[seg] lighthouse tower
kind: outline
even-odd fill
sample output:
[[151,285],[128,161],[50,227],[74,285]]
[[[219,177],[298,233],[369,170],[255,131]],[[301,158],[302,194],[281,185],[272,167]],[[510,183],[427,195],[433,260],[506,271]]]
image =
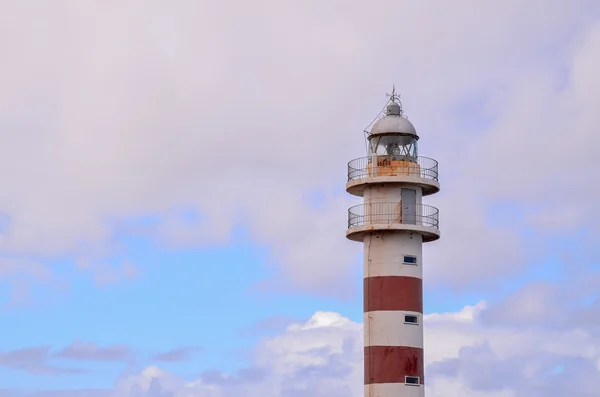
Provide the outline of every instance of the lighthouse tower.
[[347,238],[364,243],[364,380],[366,397],[424,397],[423,307],[422,282],[423,269],[422,244],[439,239],[438,209],[422,203],[422,197],[439,192],[437,161],[430,158],[418,156],[418,136],[414,126],[403,114],[402,106],[394,88],[391,95],[384,116],[374,123],[367,135],[367,156],[350,161],[348,167],[347,193],[364,198],[363,204],[348,209],[348,221]]

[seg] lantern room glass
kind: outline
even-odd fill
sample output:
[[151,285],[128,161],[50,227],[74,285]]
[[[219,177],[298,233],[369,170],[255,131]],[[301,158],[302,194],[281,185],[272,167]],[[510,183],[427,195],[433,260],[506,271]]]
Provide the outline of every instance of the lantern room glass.
[[400,159],[416,161],[418,154],[418,146],[417,142],[418,138],[413,135],[393,134],[386,135],[373,135],[369,137],[369,156],[373,155],[382,156],[390,156],[394,159]]

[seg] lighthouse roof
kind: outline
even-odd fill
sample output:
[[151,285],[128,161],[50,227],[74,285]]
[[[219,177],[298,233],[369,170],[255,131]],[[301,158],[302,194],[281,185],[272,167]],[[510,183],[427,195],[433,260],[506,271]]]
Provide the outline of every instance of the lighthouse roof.
[[400,133],[404,134],[417,135],[416,129],[408,119],[400,114],[400,112],[395,112],[395,107],[399,107],[397,103],[393,103],[388,106],[388,111],[386,115],[375,123],[371,129],[370,134]]

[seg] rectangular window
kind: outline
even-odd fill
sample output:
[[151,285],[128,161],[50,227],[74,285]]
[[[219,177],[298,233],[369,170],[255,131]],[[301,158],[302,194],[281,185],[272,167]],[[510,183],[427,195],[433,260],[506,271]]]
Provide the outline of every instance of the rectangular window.
[[413,376],[405,376],[405,384],[410,385],[420,385],[420,381],[419,377]]
[[405,264],[415,265],[417,264],[417,260],[416,256],[404,255],[403,262]]
[[414,315],[405,315],[405,324],[413,324],[418,325],[418,317]]

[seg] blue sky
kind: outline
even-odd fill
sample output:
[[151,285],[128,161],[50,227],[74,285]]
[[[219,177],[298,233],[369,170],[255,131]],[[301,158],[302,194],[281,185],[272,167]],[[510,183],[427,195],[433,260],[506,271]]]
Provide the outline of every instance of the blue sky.
[[[52,291],[36,286],[26,304],[12,304],[4,308],[3,318],[20,331],[7,333],[2,340],[2,350],[6,351],[31,346],[49,345],[58,350],[85,336],[85,340],[101,346],[125,344],[152,362],[152,355],[182,346],[197,346],[200,341],[212,341],[202,347],[202,352],[187,363],[174,363],[166,367],[191,378],[204,371],[216,369],[231,373],[249,364],[242,353],[253,346],[259,337],[277,331],[288,322],[309,317],[317,310],[338,312],[356,322],[362,322],[362,295],[355,293],[351,299],[322,298],[300,293],[279,294],[261,290],[257,285],[270,274],[266,267],[267,248],[250,243],[242,230],[232,233],[231,242],[218,247],[201,249],[166,248],[141,237],[117,236],[123,247],[122,251],[113,261],[125,260],[141,264],[140,273],[135,279],[108,286],[97,286],[89,275],[76,270],[68,260],[52,263],[58,274],[70,283],[67,291]],[[97,369],[98,373],[78,375],[75,383],[72,375],[54,376],[37,376],[2,368],[6,388],[27,389],[33,384],[50,389],[95,387],[100,388],[110,386],[120,371],[141,366],[139,360],[132,360],[131,365],[86,363],[85,368]],[[489,295],[476,289],[454,293],[432,289],[425,297],[426,312],[455,311],[470,303]],[[362,288],[361,256],[354,261],[347,264],[354,275],[355,288]],[[10,294],[9,285],[4,282],[3,291],[5,298]],[[344,232],[344,224],[331,232]],[[43,323],[43,332],[38,328]]]
[[[439,160],[441,192],[424,200],[440,209],[442,239],[424,246],[427,396],[435,397],[532,397],[557,395],[588,396],[600,387],[599,235],[597,158],[600,45],[599,6],[591,0],[507,0],[500,6],[467,0],[450,3],[381,0],[373,3],[326,1],[197,2],[184,0],[168,3],[137,0],[79,3],[65,0],[49,2],[5,1],[0,7],[0,182],[0,396],[123,397],[233,397],[362,396],[362,246],[345,238],[347,209],[361,200],[344,192],[347,162],[364,154],[363,129],[383,106],[394,83],[401,96],[405,112],[420,134],[419,154]],[[502,382],[485,374],[505,374]]]
[[[144,239],[123,236],[118,240],[123,243],[124,251],[115,261],[125,258],[131,262],[144,264],[137,279],[115,285],[98,288],[89,276],[77,271],[66,261],[54,264],[62,276],[69,281],[69,291],[54,293],[53,302],[45,303],[45,291],[33,291],[32,302],[26,306],[17,305],[6,309],[2,316],[20,332],[11,332],[2,339],[2,350],[11,350],[27,346],[47,345],[51,340],[53,347],[62,348],[85,335],[86,340],[102,346],[124,344],[148,357],[182,346],[196,346],[200,340],[212,342],[202,346],[202,354],[187,363],[177,363],[168,367],[191,377],[206,370],[234,371],[246,365],[241,352],[252,347],[257,337],[270,330],[253,330],[254,324],[283,315],[291,320],[310,317],[317,309],[340,312],[358,322],[362,316],[361,296],[355,296],[352,300],[320,299],[304,294],[274,294],[257,290],[257,284],[269,274],[265,268],[266,248],[247,242],[242,233],[236,233],[230,244],[208,249],[166,249]],[[107,387],[126,365],[101,365],[102,372],[96,374],[84,375],[73,385],[73,376],[49,377],[30,376],[10,370],[1,369],[10,383],[2,385],[11,388],[27,388],[34,383],[45,388]],[[348,263],[349,267],[359,268],[358,258],[356,263]],[[360,283],[360,274],[356,272],[356,284]],[[8,286],[4,285],[3,292],[8,296]],[[45,324],[41,333],[38,324]]]

